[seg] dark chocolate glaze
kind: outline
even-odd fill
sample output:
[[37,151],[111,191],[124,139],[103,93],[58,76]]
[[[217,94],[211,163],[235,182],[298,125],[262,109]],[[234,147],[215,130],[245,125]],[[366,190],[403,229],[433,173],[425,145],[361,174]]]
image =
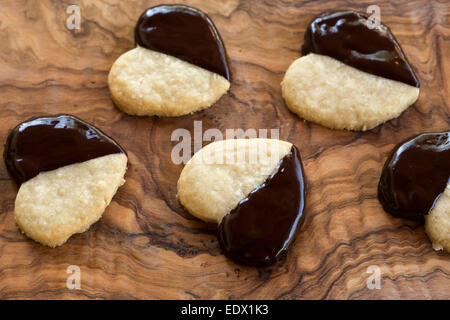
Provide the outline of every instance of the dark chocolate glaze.
[[31,119],[20,124],[12,130],[7,139],[4,152],[4,160],[9,173],[18,185],[36,176],[41,172],[53,170],[64,166],[89,160],[106,155],[125,152],[115,141],[93,126],[73,116],[67,115],[60,115],[53,117],[41,117]]
[[135,28],[135,39],[136,45],[173,56],[218,74],[230,80],[230,72],[227,61],[225,48],[222,40],[216,28],[210,18],[200,10],[182,5],[160,5],[146,10],[139,18]]
[[259,187],[253,191],[244,199],[228,214],[223,218],[218,230],[218,237],[220,245],[226,256],[237,263],[252,266],[263,266],[272,264],[284,257],[289,247],[295,238],[296,232],[303,223],[303,212],[305,201],[306,185],[300,155],[297,149],[294,145],[290,152],[280,162],[274,173]]
[[303,55],[314,53],[328,56],[336,59],[346,64],[365,72],[393,80],[399,81],[417,87],[421,86],[414,72],[400,46],[388,27],[383,25],[378,28],[369,28],[367,23],[368,19],[367,15],[351,11],[342,11],[344,12],[323,13],[314,19],[309,26],[306,32],[302,52]]
[[395,148],[385,163],[378,186],[378,197],[385,211],[396,217],[406,218],[416,220],[420,220],[433,208],[436,201],[445,189],[450,177],[450,132],[445,132],[441,133],[425,133],[417,136],[401,144]]

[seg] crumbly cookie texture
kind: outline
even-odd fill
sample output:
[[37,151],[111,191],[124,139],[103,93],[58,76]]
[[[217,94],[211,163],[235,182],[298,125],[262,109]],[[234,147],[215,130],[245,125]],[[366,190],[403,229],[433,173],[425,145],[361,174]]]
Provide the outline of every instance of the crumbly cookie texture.
[[382,123],[399,116],[405,109],[416,101],[419,95],[419,88],[414,87],[400,82],[387,79],[361,71],[330,57],[316,54],[309,54],[294,61],[288,69],[281,84],[282,88],[282,94],[289,109],[305,119],[333,129],[361,130],[363,131],[371,129]]
[[214,142],[204,147],[194,155],[182,170],[177,186],[178,190],[177,197],[180,203],[193,215],[207,222],[214,222],[220,224],[222,218],[238,205],[249,193],[261,185],[276,168],[281,159],[291,151],[292,143],[273,139],[254,139],[233,139]]
[[138,46],[119,57],[113,65],[108,76],[108,82],[112,98],[118,108],[131,115],[146,116],[154,115],[172,117],[186,115],[207,108],[213,104],[223,95],[227,92],[230,86],[230,82],[222,76],[191,64],[172,56],[147,49]]
[[433,248],[436,250],[445,250],[450,253],[450,182],[444,191],[436,202],[434,207],[429,214],[425,216],[425,229],[433,244]]
[[22,184],[18,192],[15,203],[15,219],[18,226],[27,236],[44,245],[54,247],[64,244],[71,235],[85,231],[94,223],[99,220],[119,187],[125,182],[124,177],[127,167],[127,156],[121,153],[108,155],[83,162],[62,167],[52,171],[44,172]]

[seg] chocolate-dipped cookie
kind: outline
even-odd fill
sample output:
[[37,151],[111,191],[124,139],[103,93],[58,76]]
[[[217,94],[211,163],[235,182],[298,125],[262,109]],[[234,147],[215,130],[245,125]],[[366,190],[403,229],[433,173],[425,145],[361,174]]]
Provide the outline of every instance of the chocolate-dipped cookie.
[[63,245],[72,234],[84,232],[101,217],[117,190],[123,184],[127,165],[127,155],[119,144],[95,127],[75,117],[68,115],[60,115],[53,117],[41,117],[31,119],[20,124],[12,130],[7,139],[4,152],[4,160],[8,171],[19,187],[14,210],[16,223],[27,236],[42,244],[53,247]]
[[120,109],[129,114],[139,115],[179,116],[191,113],[208,107],[215,103],[230,87],[230,73],[224,44],[216,28],[210,18],[200,10],[182,5],[161,5],[147,9],[140,17],[135,27],[135,37],[136,47],[119,57],[113,65],[108,76],[108,82],[112,98],[115,103]]
[[183,169],[178,182],[178,200],[191,214],[205,221],[218,223],[218,239],[224,254],[236,263],[253,266],[270,265],[283,258],[296,236],[297,231],[303,223],[303,211],[305,202],[306,186],[300,155],[296,147],[285,141],[266,139],[236,139],[213,142],[196,153]]
[[421,220],[425,218],[425,224],[426,230],[432,241],[435,249],[445,249],[450,252],[450,132],[442,132],[440,133],[427,133],[421,134],[398,145],[392,152],[385,163],[378,186],[378,198],[386,212],[394,216],[414,220]]
[[399,116],[405,109],[416,101],[419,95],[419,81],[400,46],[388,27],[382,24],[374,25],[365,14],[351,11],[322,13],[311,22],[306,32],[302,49],[303,56],[292,63],[288,69],[282,82],[282,93],[289,109],[304,119],[318,123],[333,129],[368,130],[384,122]]

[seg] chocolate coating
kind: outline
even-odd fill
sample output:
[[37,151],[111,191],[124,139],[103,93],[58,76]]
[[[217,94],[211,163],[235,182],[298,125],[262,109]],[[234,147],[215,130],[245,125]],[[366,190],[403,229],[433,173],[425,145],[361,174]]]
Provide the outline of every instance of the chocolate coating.
[[53,117],[44,117],[34,118],[24,122],[15,127],[8,136],[4,152],[4,160],[9,173],[18,185],[36,176],[41,172],[53,170],[64,166],[89,160],[106,155],[125,152],[115,141],[93,126],[73,116],[67,115],[60,115]]
[[223,76],[230,81],[230,72],[227,61],[225,48],[222,40],[216,28],[210,18],[200,10],[182,5],[160,5],[146,10],[139,18],[135,28],[135,42],[139,46],[173,56]]
[[385,211],[396,217],[400,217],[415,220],[420,220],[432,210],[436,201],[445,189],[450,177],[450,132],[444,132],[440,133],[427,133],[421,134],[401,144],[395,148],[385,163],[378,186],[378,197]]
[[290,152],[280,162],[277,169],[262,185],[253,191],[244,199],[228,214],[223,218],[218,230],[218,239],[224,254],[232,260],[240,264],[255,266],[261,266],[273,264],[285,256],[289,247],[295,238],[296,232],[303,223],[303,212],[305,201],[306,185],[300,155],[296,147],[293,147]]
[[365,72],[393,80],[399,81],[417,87],[421,86],[405,55],[397,41],[387,26],[381,24],[381,28],[368,28],[368,17],[364,14],[351,11],[342,11],[344,12],[323,13],[314,19],[309,26],[306,32],[302,49],[302,54],[314,53],[328,56],[336,59],[346,64]]

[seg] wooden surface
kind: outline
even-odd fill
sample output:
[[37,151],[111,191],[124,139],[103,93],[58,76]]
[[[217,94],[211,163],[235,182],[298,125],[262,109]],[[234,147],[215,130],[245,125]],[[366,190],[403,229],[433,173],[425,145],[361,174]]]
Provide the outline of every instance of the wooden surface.
[[[233,79],[230,93],[208,110],[180,118],[132,117],[119,112],[111,102],[107,85],[107,74],[115,58],[133,47],[133,30],[135,22],[144,9],[162,2],[154,1],[22,1],[1,0],[0,5],[0,96],[1,115],[0,137],[4,141],[13,126],[33,116],[66,113],[75,115],[97,126],[112,136],[128,151],[130,164],[125,185],[121,187],[102,219],[87,232],[74,236],[62,247],[51,249],[37,244],[21,235],[14,223],[13,210],[17,188],[9,178],[2,161],[0,165],[0,299],[68,298],[188,298],[323,299],[450,298],[450,255],[433,251],[422,224],[392,218],[383,211],[376,197],[376,188],[383,163],[393,146],[404,139],[423,131],[449,130],[450,25],[450,1],[376,1],[381,9],[382,21],[391,27],[422,81],[419,101],[397,119],[364,133],[331,130],[302,120],[288,111],[282,99],[279,84],[290,63],[299,57],[305,28],[314,15],[329,9],[357,9],[365,12],[367,4],[351,5],[352,1],[258,1],[241,0],[184,2],[208,12],[218,28],[228,51]],[[218,128],[223,132],[229,128],[280,128],[280,138],[295,143],[301,151],[309,184],[305,222],[286,260],[272,267],[262,269],[241,267],[222,257],[215,235],[215,227],[201,222],[184,212],[176,200],[176,183],[183,166],[170,162],[171,149],[176,143],[170,141],[171,132],[179,127],[192,131],[195,119],[203,121],[203,129]],[[69,31],[66,27],[66,6],[75,2],[81,6],[81,30]],[[66,286],[68,265],[78,265],[81,269],[81,290],[69,290]],[[381,270],[381,289],[370,290],[366,287],[367,267],[377,265]]]

